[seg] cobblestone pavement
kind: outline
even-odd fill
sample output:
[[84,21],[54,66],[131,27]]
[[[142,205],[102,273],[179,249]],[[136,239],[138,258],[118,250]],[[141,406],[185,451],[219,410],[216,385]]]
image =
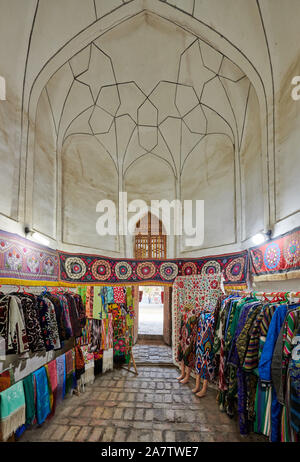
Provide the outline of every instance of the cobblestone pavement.
[[123,369],[114,370],[98,377],[92,385],[86,387],[86,391],[78,396],[73,395],[67,398],[57,409],[54,417],[40,427],[27,430],[19,440],[23,442],[59,442],[63,441],[98,442],[226,442],[253,441],[267,441],[264,437],[253,434],[243,439],[239,434],[237,422],[228,418],[225,414],[220,412],[216,404],[216,390],[209,389],[207,396],[201,399],[195,397],[191,390],[194,385],[194,381],[186,385],[179,384],[176,379],[178,372],[177,368],[155,367],[140,367],[138,377]]
[[137,365],[141,364],[158,365],[158,364],[165,365],[169,365],[173,364],[172,359],[172,351],[171,347],[163,344],[162,342],[157,344],[147,344],[143,343],[137,343],[133,348],[133,354]]

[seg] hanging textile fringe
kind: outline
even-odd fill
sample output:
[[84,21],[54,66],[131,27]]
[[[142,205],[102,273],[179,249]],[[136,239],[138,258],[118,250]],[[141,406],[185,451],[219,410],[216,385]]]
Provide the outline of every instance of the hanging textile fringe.
[[0,423],[0,435],[5,442],[20,426],[25,424],[26,417],[25,402],[25,398],[23,386],[23,382],[21,381],[16,383],[16,384],[5,390],[0,394],[0,414],[1,418]]
[[113,348],[111,348],[111,349],[103,351],[103,373],[110,370],[113,370]]
[[292,271],[287,273],[271,274],[267,275],[253,276],[253,282],[275,281],[294,279],[300,278],[300,271],[298,270],[296,271]]

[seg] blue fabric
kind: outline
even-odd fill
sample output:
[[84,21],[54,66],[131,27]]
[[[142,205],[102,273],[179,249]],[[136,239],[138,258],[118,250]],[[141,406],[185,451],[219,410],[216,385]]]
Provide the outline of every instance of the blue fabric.
[[36,411],[37,421],[40,425],[44,422],[51,411],[50,406],[50,402],[48,382],[45,366],[34,372],[34,374],[36,385]]
[[[277,340],[287,312],[287,305],[284,304],[277,307],[270,323],[266,339],[258,366],[259,376],[262,382],[267,382],[271,383],[271,367],[273,354]],[[270,441],[275,442],[280,441],[280,426],[281,406],[277,398],[275,389],[273,386],[272,391],[271,414],[271,428]]]
[[273,353],[275,348],[276,342],[278,337],[287,312],[287,305],[279,305],[276,310],[271,320],[266,339],[262,352],[260,359],[258,368],[261,381],[271,382],[271,368]]

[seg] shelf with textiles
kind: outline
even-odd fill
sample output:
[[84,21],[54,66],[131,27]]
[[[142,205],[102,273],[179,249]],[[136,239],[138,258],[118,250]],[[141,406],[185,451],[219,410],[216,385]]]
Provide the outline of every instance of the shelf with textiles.
[[[15,432],[19,437],[27,427],[35,423],[42,424],[47,417],[54,414],[56,402],[62,401],[66,394],[76,388],[75,374],[76,368],[76,353],[75,338],[81,336],[82,328],[85,323],[85,312],[80,294],[68,289],[63,289],[56,286],[52,288],[41,286],[1,285],[0,292],[0,333],[4,341],[4,346],[0,360],[0,431],[3,440],[7,440]],[[36,396],[35,404],[32,403],[32,390]]]
[[213,348],[216,368],[215,372],[218,383],[218,399],[220,410],[224,412],[230,417],[237,416],[239,421],[240,433],[245,436],[252,432],[264,435],[272,442],[278,442],[299,441],[300,437],[299,421],[295,420],[293,410],[296,404],[294,396],[300,395],[299,371],[300,365],[299,359],[300,337],[300,292],[278,291],[274,292],[242,291],[231,291],[223,298],[216,323],[215,335]]

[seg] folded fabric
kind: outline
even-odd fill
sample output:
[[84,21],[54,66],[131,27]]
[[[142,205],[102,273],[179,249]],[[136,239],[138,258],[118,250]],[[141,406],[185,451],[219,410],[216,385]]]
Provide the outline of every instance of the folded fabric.
[[45,421],[51,410],[50,407],[50,400],[48,382],[47,375],[45,367],[41,367],[41,368],[34,372],[35,383],[36,395],[36,415],[38,424],[41,425]]
[[19,295],[22,309],[25,321],[25,325],[29,346],[31,352],[44,351],[45,349],[42,333],[41,327],[39,322],[38,313],[36,307],[36,297],[32,296]]
[[56,358],[57,376],[57,403],[59,403],[64,399],[66,388],[66,371],[65,354],[64,354]]
[[47,374],[50,393],[50,407],[51,411],[50,415],[53,416],[55,412],[56,407],[57,395],[57,367],[56,360],[53,360],[45,366]]
[[33,374],[30,374],[30,375],[24,378],[23,381],[24,392],[25,396],[26,412],[26,418],[25,425],[28,426],[32,424],[34,420],[35,416],[35,404],[34,383],[34,379]]
[[0,393],[0,433],[4,442],[21,426],[24,425],[26,417],[25,404],[25,397],[24,392],[23,383],[24,382],[20,381]]

